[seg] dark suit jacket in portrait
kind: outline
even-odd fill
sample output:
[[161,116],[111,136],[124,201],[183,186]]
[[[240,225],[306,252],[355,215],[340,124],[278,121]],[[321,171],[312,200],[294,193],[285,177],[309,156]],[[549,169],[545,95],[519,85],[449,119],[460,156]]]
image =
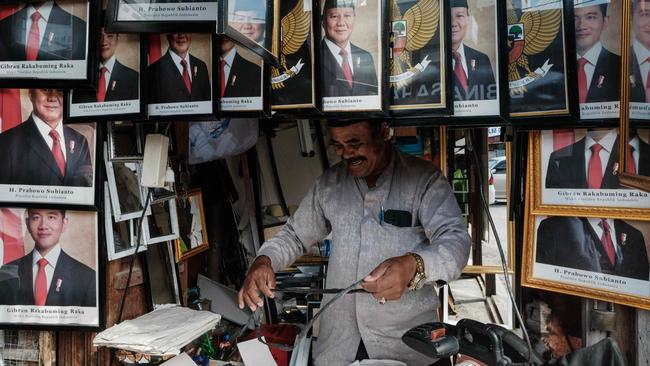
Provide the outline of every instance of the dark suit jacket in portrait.
[[182,77],[169,52],[148,67],[149,104],[172,103],[198,101],[211,101],[211,84],[206,63],[190,54],[191,80],[191,93],[188,93]]
[[[622,220],[614,220],[614,227],[616,234],[616,238],[612,237],[612,241],[617,245],[620,250],[614,266],[610,263],[598,236],[586,218],[566,217],[550,217],[543,220],[537,230],[536,262],[553,265],[609,274],[648,281],[650,270],[645,242],[642,233]],[[621,239],[625,235],[625,242]]]
[[0,184],[50,185],[55,186],[82,186],[89,187],[93,185],[94,173],[91,162],[88,142],[82,134],[67,126],[63,126],[66,154],[65,176],[62,176],[51,151],[46,142],[41,135],[31,115],[25,122],[5,132],[0,135]]
[[[77,17],[70,14],[54,3],[50,14],[37,57],[37,60],[86,60],[86,22]],[[26,56],[27,24],[27,9],[24,8],[0,21],[0,61],[26,61]]]
[[[96,306],[96,290],[95,271],[69,256],[62,250],[58,258],[46,299],[45,306],[77,306],[92,307]],[[0,272],[0,305],[35,305],[33,282],[32,259],[34,251],[1,267]],[[60,285],[57,292],[57,281]]]
[[[105,102],[113,101],[134,100],[139,99],[139,73],[116,60],[111,73],[106,92]],[[72,92],[72,104],[97,102],[96,91],[91,89],[79,89]]]
[[261,67],[256,64],[245,59],[237,53],[236,53],[233,60],[228,79],[225,85],[224,96],[225,98],[234,97],[257,97],[261,96]]
[[645,89],[643,76],[641,74],[640,68],[636,54],[633,47],[632,49],[631,56],[632,65],[630,85],[630,102],[646,103],[646,93]]
[[[588,89],[586,103],[600,102],[617,101],[620,99],[620,67],[621,60],[620,56],[613,53],[604,48],[602,48],[595,67],[591,82]],[[602,80],[599,86],[600,79]]]
[[336,59],[329,49],[324,39],[321,42],[321,55],[322,61],[321,70],[321,78],[323,97],[353,96],[378,95],[378,84],[377,75],[372,55],[368,52],[350,43],[351,49],[351,58],[353,65],[353,85],[351,89],[344,76],[343,71]]
[[[585,151],[586,137],[574,143],[554,152],[550,156],[546,178],[546,188],[555,188],[584,189],[588,188],[588,183],[586,170]],[[613,145],[611,154],[607,164],[604,168],[604,173],[600,189],[613,189],[620,188],[618,175],[622,170],[622,166],[615,169],[615,164],[620,164],[619,159],[619,141],[618,137]],[[639,139],[639,151],[638,174],[643,175],[650,175],[650,145],[644,142]]]
[[495,98],[488,98],[488,87],[492,85],[492,88],[496,88],[495,80],[491,64],[488,55],[464,45],[465,60],[467,67],[468,91],[464,92],[456,75],[452,72],[454,80],[455,91],[454,95],[456,100],[475,100],[496,99],[496,93],[494,93]]

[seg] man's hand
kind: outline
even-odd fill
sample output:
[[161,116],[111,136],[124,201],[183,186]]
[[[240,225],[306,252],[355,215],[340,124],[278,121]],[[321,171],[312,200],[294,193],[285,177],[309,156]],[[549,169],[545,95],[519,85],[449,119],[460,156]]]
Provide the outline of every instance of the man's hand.
[[408,254],[403,256],[390,258],[384,261],[372,271],[369,275],[365,277],[361,285],[365,290],[373,295],[376,299],[382,303],[387,300],[399,300],[415,273],[417,264],[415,258]]
[[270,258],[266,256],[260,256],[252,264],[237,297],[239,307],[243,309],[245,304],[254,312],[259,305],[259,307],[263,306],[263,300],[259,292],[273,299],[274,295],[270,288],[275,288],[275,277]]

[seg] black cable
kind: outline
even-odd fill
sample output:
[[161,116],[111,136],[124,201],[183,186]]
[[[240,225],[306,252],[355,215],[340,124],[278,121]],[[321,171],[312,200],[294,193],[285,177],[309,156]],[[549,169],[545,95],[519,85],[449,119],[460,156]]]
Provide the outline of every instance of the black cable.
[[465,135],[467,149],[471,152],[474,159],[477,170],[479,185],[479,190],[482,206],[485,211],[494,234],[500,256],[503,273],[507,291],[512,304],[514,308],[516,317],[520,324],[528,349],[528,353],[526,363],[532,365],[533,348],[526,328],[513,295],[512,295],[506,259],[496,227],[491,214],[489,208],[483,189],[483,175],[479,157],[477,152],[473,147],[470,133]]
[[137,227],[138,227],[137,236],[137,242],[134,253],[131,256],[131,260],[125,288],[122,298],[120,306],[118,318],[116,323],[120,323],[122,319],[123,311],[126,299],[130,285],[134,265],[139,249],[141,242],[141,238],[142,226],[145,215],[150,201],[151,196],[151,192],[149,189],[147,195],[145,202],[142,213],[139,220]]

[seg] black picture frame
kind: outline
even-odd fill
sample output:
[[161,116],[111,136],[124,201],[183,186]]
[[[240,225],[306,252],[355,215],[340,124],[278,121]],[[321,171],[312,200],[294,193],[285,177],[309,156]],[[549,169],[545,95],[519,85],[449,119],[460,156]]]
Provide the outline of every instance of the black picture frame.
[[[103,229],[98,212],[88,211],[67,211],[65,216],[68,221],[66,231],[61,234],[61,250],[69,252],[63,260],[63,251],[59,256],[57,264],[64,263],[67,270],[73,269],[75,281],[71,280],[70,273],[63,273],[56,267],[48,293],[48,302],[59,302],[67,305],[12,305],[7,302],[30,302],[29,299],[0,299],[3,317],[0,321],[0,325],[4,328],[12,329],[16,328],[30,330],[58,330],[97,331],[105,328],[105,250],[102,245]],[[88,276],[89,270],[94,271],[95,277],[95,290],[94,299],[89,296],[84,301],[94,301],[94,306],[85,306],[69,305],[79,302],[79,289],[75,286],[76,300],[64,294],[66,283],[80,283],[75,279]],[[93,225],[90,236],[94,236],[94,242],[87,240],[77,240],[78,236],[74,230],[79,228],[80,223],[75,220],[82,220],[87,221],[86,225]],[[10,293],[20,293],[19,290],[7,291],[7,286],[11,286],[7,281],[0,285],[3,294]],[[23,246],[31,250],[19,258],[31,257],[32,242],[28,240]],[[26,208],[15,209],[19,212],[19,216],[24,219]],[[94,262],[86,257],[90,252],[94,258]],[[2,269],[5,274],[8,266],[4,265]],[[68,321],[68,323],[55,323],[58,321]],[[58,296],[57,301],[49,297]],[[80,321],[84,318],[93,318],[85,321]],[[87,232],[88,226],[82,226]],[[61,208],[50,208],[57,211]],[[87,266],[84,271],[81,266]],[[54,290],[57,294],[51,295]],[[88,249],[94,249],[93,253]],[[71,323],[76,320],[80,322]]]
[[[0,134],[0,165],[4,166],[0,173],[0,207],[9,207],[17,205],[24,207],[52,207],[79,210],[98,210],[100,199],[99,195],[101,179],[101,148],[96,148],[103,134],[102,125],[95,123],[89,123],[69,125],[62,124],[66,163],[66,177],[61,177],[50,149],[43,140],[31,114],[13,128],[7,130]],[[25,95],[25,90],[20,94]]]
[[[221,7],[219,20],[217,30],[218,34],[227,36],[238,44],[247,48],[273,66],[279,67],[280,19],[280,9],[279,0],[223,0],[219,2]],[[266,2],[260,8],[264,7],[265,14],[263,32],[262,38],[257,42],[249,38],[236,28],[240,22],[235,22],[237,19],[235,12],[238,5],[244,3],[244,6],[251,6],[254,8],[257,4]],[[250,22],[250,16],[245,16],[249,19],[247,23]]]
[[[551,78],[563,78],[563,88],[556,88],[556,99],[561,97],[564,101],[555,101],[562,106],[552,107],[553,95],[544,95],[532,88],[531,84],[521,85],[526,88],[526,93],[533,96],[538,103],[545,105],[546,109],[538,108],[534,110],[519,110],[514,108],[524,106],[528,107],[532,104],[524,98],[513,98],[513,89],[528,80],[524,70],[517,69],[520,79],[512,81],[509,77],[510,100],[510,121],[514,126],[530,128],[552,128],[562,126],[578,120],[579,114],[577,82],[577,75],[572,71],[577,70],[575,46],[573,10],[573,0],[559,0],[546,6],[558,5],[552,9],[559,10],[559,14],[546,16],[545,22],[559,21],[556,36],[550,43],[543,42],[532,47],[530,58],[524,54],[524,46],[521,53],[525,58],[520,57],[515,59],[509,50],[509,74],[516,75],[510,65],[517,62],[527,63],[531,72],[535,71],[539,68],[545,76],[541,77],[539,73],[533,82],[543,81],[552,85],[557,84],[559,80],[544,80],[550,70],[549,65],[559,65],[552,58],[559,58],[562,69],[553,73]],[[508,24],[508,42],[514,47],[518,47],[510,35],[517,24],[523,23]],[[515,12],[514,16],[521,21],[521,16]],[[546,50],[551,50],[547,55],[539,53]],[[559,48],[563,46],[563,52],[556,52]],[[518,33],[517,37],[525,33]],[[549,11],[547,8],[540,11]],[[541,50],[537,49],[547,46]]]
[[[196,82],[195,77],[205,71],[211,79],[206,83],[202,83],[204,87],[209,83],[211,100],[204,100],[192,101],[164,102],[164,100],[173,99],[179,95],[163,94],[170,91],[174,92],[184,87],[179,68],[178,74],[174,74],[174,64],[169,53],[160,51],[160,57],[150,65],[147,61],[147,86],[157,86],[147,88],[146,99],[147,115],[150,120],[161,121],[196,120],[211,120],[220,118],[220,98],[217,97],[217,93],[220,89],[220,76],[213,64],[219,60],[219,48],[214,46],[218,41],[218,37],[214,35],[195,33],[167,33],[172,37],[176,34],[181,34],[208,38],[210,45],[200,50],[207,53],[211,59],[208,66],[207,60],[202,60],[194,57],[192,51],[188,51],[191,57],[189,66],[192,73],[192,86]],[[150,60],[152,56],[152,40],[163,35],[161,34],[149,34],[149,39],[145,42],[147,50],[146,60]],[[159,77],[158,72],[170,72],[170,75]],[[165,80],[170,84],[162,85],[160,80]],[[153,70],[152,66],[158,62],[157,70]],[[163,103],[152,103],[153,100],[158,101],[163,99]],[[211,108],[210,112],[199,109]],[[161,94],[152,95],[153,91]],[[201,67],[201,63],[205,65],[205,69]],[[161,47],[164,47],[163,41],[161,41]]]
[[[278,117],[287,118],[301,116],[309,116],[318,113],[321,109],[322,97],[317,81],[317,76],[320,64],[320,60],[313,40],[320,39],[320,13],[313,10],[318,3],[314,0],[291,0],[281,2],[280,7],[281,21],[287,20],[289,31],[291,35],[291,39],[295,39],[293,29],[299,29],[307,32],[303,43],[299,46],[289,40],[284,39],[280,45],[280,62],[282,69],[271,67],[271,107]],[[294,14],[303,2],[311,2],[311,8],[308,15],[298,13]],[[308,19],[310,24],[306,28],[303,22]],[[294,91],[299,88],[299,93],[290,93]],[[280,33],[284,31],[281,26]],[[301,62],[305,66],[300,66]]]
[[[21,39],[23,35],[17,36],[8,30],[23,14],[9,16],[0,21],[0,88],[56,88],[89,87],[95,83],[94,65],[96,65],[97,53],[96,42],[90,41],[90,34],[97,34],[99,29],[98,18],[100,7],[100,0],[75,0],[73,1],[86,4],[86,21],[83,25],[83,20],[69,13],[54,2],[49,17],[63,17],[64,21],[72,24],[72,30],[52,22],[52,27],[46,26],[40,46],[37,58],[46,58],[42,60],[26,61],[27,56],[19,45],[28,42]],[[75,38],[70,35],[84,32],[86,36],[85,43],[66,44],[56,50],[51,46],[56,46],[57,39]],[[31,1],[15,2],[0,4],[0,7],[11,6],[18,4],[30,4]],[[36,75],[31,76],[19,71],[23,69],[28,70]],[[50,51],[43,49],[43,42],[47,42]],[[13,75],[6,70],[13,70],[22,75]],[[56,37],[62,31],[68,31],[67,35]],[[63,71],[59,73],[48,73],[44,70]],[[23,8],[15,13],[23,12]],[[64,47],[63,51],[58,51]]]
[[[139,45],[135,48],[139,53],[138,60],[138,99],[132,99],[120,100],[118,96],[111,98],[109,93],[118,89],[121,94],[127,93],[133,86],[128,84],[120,89],[118,83],[122,84],[128,80],[123,77],[119,80],[109,79],[107,87],[107,97],[113,100],[102,102],[90,101],[87,99],[81,103],[72,103],[75,99],[75,93],[83,93],[81,98],[90,98],[89,94],[93,96],[96,92],[98,85],[96,85],[92,88],[78,89],[72,89],[65,93],[65,121],[71,123],[89,121],[141,120],[146,119],[146,110],[147,70],[147,64],[143,57],[147,54],[143,35],[120,34],[121,36],[134,37],[138,37],[139,41]],[[130,73],[135,70],[121,63],[117,66],[118,60],[116,58],[116,66]],[[132,47],[126,49],[132,51]],[[96,110],[96,114],[91,112]]]
[[[320,62],[317,85],[321,86],[322,112],[328,118],[354,118],[354,114],[361,115],[365,118],[387,118],[390,94],[387,87],[389,72],[388,68],[389,60],[388,56],[389,42],[387,25],[389,21],[388,6],[388,0],[380,0],[371,3],[377,6],[376,19],[372,20],[377,26],[376,41],[374,38],[369,42],[377,48],[376,55],[355,46],[361,52],[358,56],[352,55],[351,63],[360,65],[362,55],[365,62],[369,56],[377,66],[373,65],[377,76],[376,87],[372,82],[354,81],[355,85],[364,85],[370,89],[377,88],[377,94],[354,95],[354,90],[350,91],[351,95],[340,95],[339,86],[331,81],[340,81],[336,75],[339,71],[337,61],[325,42],[326,34],[321,30],[322,40],[319,41],[318,52]],[[374,105],[367,107],[355,108],[349,106],[360,101],[360,97],[373,97],[371,101]],[[326,0],[319,0],[316,8],[321,15]],[[356,23],[357,34],[362,32],[368,34],[366,29],[360,30]],[[360,9],[355,9],[356,17],[361,13]],[[371,76],[372,72],[367,72],[364,80]],[[327,78],[327,72],[335,74]],[[362,89],[359,93],[367,91]],[[349,43],[354,43],[352,38]],[[371,2],[363,2],[367,5]]]
[[144,156],[144,141],[142,125],[144,124],[131,121],[111,121],[106,124],[106,139],[108,160],[113,161],[124,161],[141,160]]
[[[149,33],[182,32],[198,33],[203,32],[214,33],[217,27],[220,9],[219,1],[203,1],[201,5],[194,5],[195,1],[167,1],[156,4],[156,0],[149,1],[131,0],[108,0],[107,11],[107,20],[106,27],[108,31],[116,33]],[[179,19],[172,16],[171,12],[184,12],[186,18]],[[140,7],[145,4],[147,8]],[[203,3],[208,3],[207,7]],[[147,17],[151,19],[142,19]]]

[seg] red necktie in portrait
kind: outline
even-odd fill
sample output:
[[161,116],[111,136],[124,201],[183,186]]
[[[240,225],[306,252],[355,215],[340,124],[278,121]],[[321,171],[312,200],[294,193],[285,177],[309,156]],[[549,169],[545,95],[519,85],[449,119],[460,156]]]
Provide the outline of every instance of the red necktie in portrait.
[[616,256],[614,247],[610,231],[610,227],[606,219],[601,219],[601,221],[599,224],[603,230],[603,233],[601,237],[601,242],[606,253],[609,261],[613,268],[615,266]]
[[100,76],[98,84],[97,94],[96,94],[98,103],[99,102],[103,102],[105,101],[106,93],[106,73],[107,69],[104,65],[100,70]]
[[221,83],[220,81],[221,88],[221,92],[220,96],[223,97],[225,90],[227,81],[225,77],[225,69],[226,61],[222,59],[220,61],[220,77]]
[[35,305],[40,306],[45,305],[47,297],[47,281],[46,277],[45,268],[48,264],[48,261],[44,258],[42,258],[37,261],[39,267],[37,273],[35,283],[34,291],[35,301]]
[[587,79],[586,75],[585,66],[588,62],[586,58],[580,58],[578,61],[578,75],[579,97],[579,103],[586,103],[587,93],[588,88],[587,87]]
[[[646,87],[645,89],[646,103],[650,103],[650,69],[646,77]],[[646,62],[650,62],[650,58],[649,56],[646,60]]]
[[49,134],[53,140],[52,151],[53,156],[60,171],[63,176],[65,175],[65,160],[60,142],[60,136],[56,130],[51,130]]
[[31,15],[32,23],[29,32],[27,43],[26,61],[35,61],[37,58],[40,46],[40,31],[38,25],[41,15],[37,10],[36,12]]
[[353,86],[353,77],[352,70],[349,64],[348,56],[348,52],[344,49],[340,49],[342,50],[338,53],[340,54],[342,58],[342,62],[341,66],[343,71],[344,76],[350,88],[354,87]]
[[180,63],[183,69],[182,77],[189,95],[190,93],[191,95],[191,82],[188,69],[187,63],[185,59],[181,59]]
[[460,85],[467,94],[468,88],[468,80],[463,67],[461,58],[460,53],[456,52],[453,52],[454,64],[455,62],[454,68],[454,72],[456,76],[460,83]]
[[628,143],[627,168],[627,172],[632,174],[636,174],[636,167],[635,160],[633,155],[634,149],[634,147],[629,144]]
[[595,144],[591,146],[592,153],[589,161],[588,168],[588,188],[593,189],[600,189],[603,176],[602,164],[599,153],[602,149],[602,146],[598,144]]

